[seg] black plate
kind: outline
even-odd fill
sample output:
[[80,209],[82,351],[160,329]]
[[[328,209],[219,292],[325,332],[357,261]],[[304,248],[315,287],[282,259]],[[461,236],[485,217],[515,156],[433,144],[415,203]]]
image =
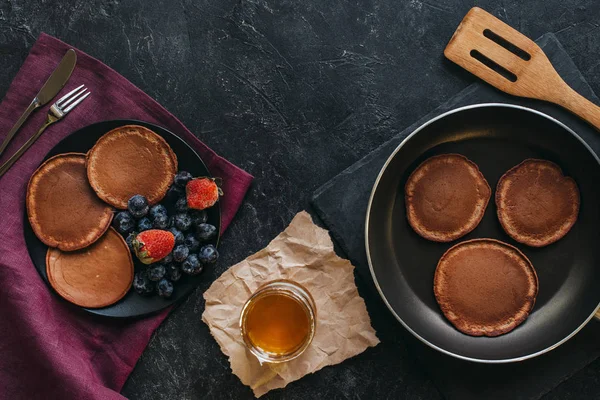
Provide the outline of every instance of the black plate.
[[[418,338],[430,346],[450,355],[467,360],[494,363],[516,361],[532,357],[555,348],[573,335],[591,319],[600,302],[600,190],[600,161],[588,146],[570,129],[554,119],[536,111],[517,106],[490,104],[465,107],[445,114],[425,124],[404,140],[390,157],[380,173],[372,192],[366,219],[366,248],[372,275],[383,299],[399,321]],[[509,169],[527,158],[541,158],[553,161],[576,180],[581,196],[581,206],[578,221],[563,239],[546,247],[536,249],[518,243],[508,237],[498,222],[493,194],[482,221],[474,231],[452,243],[435,243],[422,238],[413,231],[407,222],[404,197],[404,185],[410,173],[426,158],[442,153],[461,153],[477,164],[494,191],[499,178]],[[494,338],[468,336],[456,330],[443,316],[433,295],[433,275],[439,259],[445,251],[458,242],[474,238],[493,238],[515,245],[532,261],[539,277],[539,292],[533,312],[526,321],[510,333]]]
[[[99,138],[110,130],[120,126],[131,124],[142,125],[152,130],[165,139],[178,157],[178,169],[188,171],[194,176],[211,176],[205,164],[196,152],[186,143],[176,135],[164,128],[150,123],[132,120],[113,120],[92,124],[76,131],[57,144],[46,156],[44,160],[61,153],[74,152],[87,153]],[[168,299],[161,298],[156,295],[149,297],[142,297],[132,290],[120,301],[110,306],[97,309],[84,308],[72,305],[91,313],[111,317],[136,317],[157,312],[181,300],[186,296],[204,279],[202,274],[195,276],[182,276],[181,280],[174,284],[175,288],[172,297]],[[27,247],[31,258],[36,268],[50,289],[54,292],[47,280],[45,257],[48,247],[35,236],[28,219],[25,214],[24,234]],[[208,210],[208,222],[216,227],[220,234],[221,217],[219,205],[218,204]],[[134,257],[136,270],[143,265]],[[210,242],[217,247],[219,235]]]

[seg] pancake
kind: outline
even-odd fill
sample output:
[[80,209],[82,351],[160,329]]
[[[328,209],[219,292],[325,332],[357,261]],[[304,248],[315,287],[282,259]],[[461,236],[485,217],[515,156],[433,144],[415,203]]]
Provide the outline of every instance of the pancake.
[[566,235],[575,223],[579,214],[580,197],[577,185],[571,177],[564,176],[559,166],[547,160],[528,159],[506,172],[499,180],[496,191],[497,215],[502,226],[508,235],[518,242],[534,247],[542,247],[557,241]]
[[103,235],[110,225],[113,215],[113,209],[98,198],[88,182],[86,168],[86,154],[74,153],[65,153],[50,158],[39,167],[30,178],[27,190],[26,203],[28,218],[35,234],[42,242],[51,247],[56,247],[64,251],[71,251],[83,248],[93,243]]
[[119,209],[126,209],[128,200],[135,194],[140,194],[146,197],[150,204],[156,204],[162,199],[173,182],[174,177],[177,171],[177,159],[171,148],[164,139],[149,129],[135,125],[125,125],[112,130],[102,136],[88,153],[87,164],[87,171],[90,184],[99,197],[109,204]]
[[63,252],[57,249],[49,248],[46,257],[46,269],[49,282],[56,292],[65,299],[81,307],[94,308],[104,307],[115,303],[125,296],[132,284],[134,273],[134,268],[131,254],[124,239],[111,227],[99,240],[87,248],[73,252]]
[[440,259],[434,277],[434,291],[435,297],[444,315],[459,331],[472,336],[497,336],[511,331],[525,320],[533,308],[538,291],[538,279],[534,268],[526,256],[513,246],[493,239],[476,239],[459,243],[448,250]]
[[476,164],[460,154],[446,154],[428,158],[410,175],[405,186],[405,197],[408,222],[417,234],[427,239],[438,242],[449,242],[457,239],[472,231],[482,219],[491,195],[491,190],[486,180],[479,170]]

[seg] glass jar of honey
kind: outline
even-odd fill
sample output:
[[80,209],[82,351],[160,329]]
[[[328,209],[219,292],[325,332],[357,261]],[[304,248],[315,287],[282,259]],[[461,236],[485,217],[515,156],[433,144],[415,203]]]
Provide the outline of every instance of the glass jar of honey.
[[276,280],[267,283],[260,287],[247,301],[242,309],[240,320],[241,333],[246,347],[257,357],[260,362],[279,363],[289,361],[299,356],[310,344],[314,336],[316,328],[316,308],[314,300],[310,294],[303,286],[288,280]]

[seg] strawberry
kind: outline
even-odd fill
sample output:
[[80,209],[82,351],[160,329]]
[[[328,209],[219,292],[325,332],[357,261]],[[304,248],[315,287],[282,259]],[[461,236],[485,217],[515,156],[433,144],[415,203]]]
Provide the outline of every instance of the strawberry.
[[136,255],[141,262],[145,264],[150,264],[160,260],[167,256],[172,250],[175,244],[175,237],[171,232],[157,229],[152,229],[139,233],[133,241],[133,246]]
[[220,187],[220,178],[215,179],[206,177],[202,177],[200,178],[196,178],[189,181],[186,186],[186,194],[188,207],[193,209],[202,210],[213,206],[223,194],[223,193]]

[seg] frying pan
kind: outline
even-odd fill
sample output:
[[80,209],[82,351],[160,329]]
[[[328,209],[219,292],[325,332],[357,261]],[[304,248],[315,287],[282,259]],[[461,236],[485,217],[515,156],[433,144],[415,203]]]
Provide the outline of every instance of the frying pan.
[[[385,163],[374,185],[368,206],[365,229],[367,257],[374,282],[382,298],[395,317],[414,335],[424,343],[444,353],[465,360],[488,363],[503,363],[524,360],[554,349],[577,333],[594,315],[600,303],[600,161],[587,144],[572,130],[560,122],[540,112],[520,106],[495,103],[468,106],[453,110],[431,120],[417,129],[400,144]],[[539,278],[539,291],[534,308],[526,321],[511,332],[497,337],[472,337],[459,332],[443,316],[433,295],[433,279],[438,260],[453,244],[475,238],[493,238],[515,245],[532,261]],[[405,211],[404,186],[410,173],[428,157],[445,153],[460,153],[476,163],[494,191],[482,221],[474,231],[452,243],[435,243],[418,236],[408,224]],[[503,173],[527,158],[543,158],[557,163],[565,174],[574,178],[580,190],[581,203],[578,221],[564,238],[546,247],[534,248],[515,242],[504,232],[497,219],[494,201],[495,186]]]

